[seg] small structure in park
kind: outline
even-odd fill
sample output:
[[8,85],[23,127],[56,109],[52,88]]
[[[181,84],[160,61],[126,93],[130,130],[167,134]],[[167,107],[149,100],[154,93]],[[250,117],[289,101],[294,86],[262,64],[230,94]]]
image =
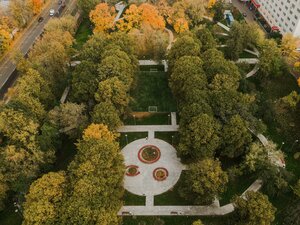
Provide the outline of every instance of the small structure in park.
[[224,19],[226,19],[228,26],[232,26],[233,22],[234,22],[234,18],[230,10],[225,10],[224,13]]

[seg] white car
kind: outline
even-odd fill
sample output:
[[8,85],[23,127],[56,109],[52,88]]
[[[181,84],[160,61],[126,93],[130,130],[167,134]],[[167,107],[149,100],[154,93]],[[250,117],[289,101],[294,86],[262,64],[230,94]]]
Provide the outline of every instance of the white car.
[[50,16],[54,16],[55,12],[55,10],[54,9],[50,9],[50,13],[49,14]]

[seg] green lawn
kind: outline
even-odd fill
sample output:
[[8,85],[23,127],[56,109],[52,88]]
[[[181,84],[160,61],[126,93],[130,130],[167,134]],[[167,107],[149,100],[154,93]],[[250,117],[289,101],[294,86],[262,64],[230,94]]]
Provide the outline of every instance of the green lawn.
[[[144,114],[141,116],[139,116],[139,113],[136,113],[136,116],[134,112],[133,112],[127,119],[123,121],[125,125],[169,125],[171,122],[171,117],[170,113],[154,113]],[[135,116],[135,117],[133,116],[134,114]]]
[[167,112],[176,111],[176,103],[168,86],[168,80],[166,72],[160,71],[153,72],[147,71],[140,71],[137,77],[137,87],[130,93],[134,100],[131,102],[130,106],[133,111],[141,111],[143,112],[148,111],[148,106],[157,106],[157,112]]
[[[148,133],[146,132],[130,132],[128,133],[121,133],[119,139],[120,147],[122,148],[126,146],[127,144],[127,140],[128,142],[129,143],[135,141],[135,140],[148,137]],[[126,136],[124,135],[127,135],[127,139],[126,141]]]
[[83,20],[80,25],[75,35],[76,43],[74,44],[74,48],[78,50],[80,50],[84,44],[88,39],[91,34],[92,36],[92,31],[90,27],[91,25],[90,21],[87,19],[83,19]]
[[145,205],[145,196],[141,196],[135,195],[127,191],[125,191],[124,198],[124,205]]
[[5,210],[0,212],[0,224],[3,225],[21,225],[22,223],[22,219],[21,215],[15,212],[15,208],[13,207],[12,202],[10,202],[11,206],[7,207]]
[[233,225],[230,221],[230,216],[214,217],[205,217],[185,216],[164,216],[160,217],[140,216],[136,216],[132,217],[123,217],[123,225],[159,225],[157,222],[157,218],[159,218],[165,222],[164,225],[192,225],[192,223],[198,219],[202,219],[200,220],[206,225]]
[[173,188],[166,192],[160,195],[155,196],[154,199],[154,205],[194,205],[194,203],[183,198],[179,195],[179,191],[178,189],[180,185],[180,183],[184,178],[185,175],[186,177],[186,173],[184,170],[181,174],[180,178],[176,185]]
[[236,178],[235,180],[228,183],[226,191],[220,196],[220,204],[221,206],[230,203],[233,196],[238,195],[238,196],[242,194],[255,180],[255,178],[248,177],[247,175],[243,175],[241,176]]
[[157,138],[165,141],[172,145],[177,145],[179,140],[178,133],[179,132],[155,132],[155,138]]
[[58,150],[56,155],[57,159],[54,165],[54,171],[65,170],[66,170],[69,164],[73,159],[77,151],[74,142],[76,142],[76,141],[68,139],[68,138],[69,137],[65,136],[61,138],[62,140],[62,145],[61,149]]

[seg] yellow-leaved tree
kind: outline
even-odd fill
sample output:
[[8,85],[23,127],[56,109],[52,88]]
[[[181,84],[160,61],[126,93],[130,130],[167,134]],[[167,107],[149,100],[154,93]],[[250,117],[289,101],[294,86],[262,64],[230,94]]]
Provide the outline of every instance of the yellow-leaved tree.
[[96,140],[104,139],[109,141],[113,141],[116,139],[117,135],[109,131],[108,127],[106,125],[102,124],[95,124],[93,123],[90,125],[84,130],[83,135],[83,140],[88,141],[86,140],[93,139],[98,139]]
[[97,5],[94,10],[91,11],[89,15],[90,19],[94,25],[95,26],[94,31],[94,33],[105,32],[110,31],[108,30],[113,29],[114,25],[114,21],[116,13],[115,14],[115,9],[114,7],[110,7],[107,3],[101,3]]

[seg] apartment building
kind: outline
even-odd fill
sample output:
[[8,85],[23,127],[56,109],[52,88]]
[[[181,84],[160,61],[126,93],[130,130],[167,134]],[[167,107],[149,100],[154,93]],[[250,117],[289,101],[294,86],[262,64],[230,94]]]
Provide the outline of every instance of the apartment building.
[[272,27],[276,29],[278,28],[281,32],[283,34],[287,33],[291,33],[295,36],[300,36],[300,0],[250,0],[254,7],[256,8],[269,24]]

